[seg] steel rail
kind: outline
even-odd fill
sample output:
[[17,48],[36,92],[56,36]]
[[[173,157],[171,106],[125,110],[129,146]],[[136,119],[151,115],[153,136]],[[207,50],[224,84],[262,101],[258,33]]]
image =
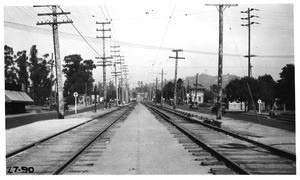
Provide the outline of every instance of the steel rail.
[[56,175],[60,174],[64,170],[71,164],[73,163],[75,159],[79,156],[89,147],[104,133],[108,130],[118,121],[126,114],[132,109],[131,105],[127,110],[118,117],[109,125],[103,130],[98,133],[86,144],[76,152],[66,161],[59,167],[54,171],[53,170],[52,175]]
[[194,134],[192,134],[185,128],[170,120],[170,117],[169,117],[163,113],[156,109],[147,105],[145,106],[147,107],[156,113],[160,116],[165,120],[170,123],[174,126],[193,141],[208,151],[215,157],[219,160],[222,161],[230,168],[235,172],[239,174],[247,175],[252,174],[246,170],[222,155],[197,138]]
[[[243,140],[258,146],[268,150],[269,151],[281,157],[284,157],[293,161],[296,161],[296,155],[292,153],[276,148],[270,146],[256,141],[250,139],[242,136],[233,132],[228,131],[218,127],[210,125],[200,121],[183,115],[173,111],[174,110],[164,107],[163,108],[163,109],[171,113],[175,114],[184,118],[191,121],[196,122],[204,126],[208,127],[212,129],[226,134],[238,139]],[[161,107],[156,107],[159,108]]]
[[52,135],[48,136],[30,144],[18,149],[12,151],[6,154],[6,158],[9,158],[24,151],[42,143],[48,140],[58,136],[67,132],[71,130],[86,124],[92,122],[90,121],[94,121],[96,119],[101,118],[119,110],[125,107],[121,107],[114,110],[100,115],[93,118],[89,120],[79,124],[66,129]]

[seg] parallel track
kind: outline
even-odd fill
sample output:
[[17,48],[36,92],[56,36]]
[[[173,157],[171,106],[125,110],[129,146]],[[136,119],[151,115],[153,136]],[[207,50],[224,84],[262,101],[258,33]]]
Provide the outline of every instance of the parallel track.
[[[25,166],[34,168],[34,174],[59,174],[65,171],[66,168],[71,164],[88,148],[94,143],[99,140],[99,138],[112,127],[113,127],[116,122],[123,118],[130,113],[134,106],[130,106],[128,107],[120,108],[111,112],[107,113],[87,122],[73,127],[34,143],[21,149],[15,151],[6,155],[6,167],[18,167]],[[23,172],[16,171],[6,174],[19,174]]]
[[146,105],[148,107],[164,119],[173,125],[192,140],[219,160],[225,163],[227,167],[231,169],[238,174],[296,174],[296,155],[287,152],[246,138],[239,135],[205,123],[194,120],[194,119],[178,113],[171,109],[165,108],[161,109],[160,107]]

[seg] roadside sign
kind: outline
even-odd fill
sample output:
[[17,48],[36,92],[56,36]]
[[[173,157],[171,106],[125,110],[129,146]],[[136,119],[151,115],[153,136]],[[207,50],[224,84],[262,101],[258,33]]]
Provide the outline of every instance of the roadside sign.
[[258,103],[261,104],[262,103],[261,99],[258,99]]
[[259,115],[261,112],[261,103],[262,103],[261,99],[258,99],[259,109]]
[[74,97],[78,97],[78,93],[76,92],[74,92],[73,95]]
[[73,95],[75,98],[75,114],[77,114],[77,101],[78,93],[76,92],[74,92]]

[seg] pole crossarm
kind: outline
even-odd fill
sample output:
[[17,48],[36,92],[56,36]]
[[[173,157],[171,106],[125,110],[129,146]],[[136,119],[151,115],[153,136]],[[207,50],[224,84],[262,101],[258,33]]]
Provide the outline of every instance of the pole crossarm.
[[40,21],[42,22],[37,22],[36,25],[47,25],[60,24],[73,23],[73,21],[72,20],[69,20],[65,21],[56,22],[52,22],[48,21],[50,22],[46,21],[44,22]]
[[96,24],[102,24],[102,25],[106,24],[110,24],[110,22],[97,22],[96,20]]
[[259,16],[249,14],[253,11],[259,11],[259,9],[251,8],[249,8],[245,11],[241,11],[241,13],[246,13],[247,15],[248,16],[244,18],[240,18],[243,20],[247,20],[247,24],[241,24],[241,26],[247,26],[248,28],[248,55],[244,56],[244,57],[248,59],[248,77],[251,77],[252,75],[252,68],[253,66],[251,64],[251,57],[255,57],[255,55],[251,55],[251,25],[256,24],[260,24],[260,23],[252,21],[250,20],[255,17],[255,18],[259,18]]
[[175,88],[174,93],[174,101],[173,108],[176,109],[177,97],[177,90],[176,92],[177,86],[177,72],[178,66],[177,68],[178,64],[178,59],[185,59],[184,57],[180,57],[179,58],[178,53],[184,50],[181,49],[175,49],[171,51],[176,53],[176,56],[174,57],[170,56],[169,58],[174,58],[175,60],[175,71],[174,86],[174,90]]
[[56,13],[39,13],[36,15],[41,16],[47,16],[50,15],[48,16],[59,15],[63,15],[72,14],[69,12],[58,12]]
[[219,14],[219,42],[218,63],[218,87],[219,87],[217,103],[217,111],[216,118],[218,119],[222,119],[222,83],[223,65],[223,13],[226,8],[232,6],[239,6],[236,4],[206,4],[206,6],[216,6]]
[[[110,66],[113,64],[105,64],[108,63],[112,63],[105,60],[108,59],[113,58],[112,56],[108,57],[105,56],[105,39],[107,38],[111,38],[111,36],[105,36],[105,32],[110,31],[112,30],[110,28],[105,30],[105,25],[107,25],[111,23],[109,22],[97,22],[96,20],[96,24],[98,24],[102,25],[102,29],[100,29],[96,28],[96,31],[100,31],[102,32],[102,36],[96,36],[96,38],[101,38],[103,43],[103,56],[100,58],[98,58],[103,60],[103,61],[98,63],[103,63],[96,66],[103,66],[103,84],[104,96],[103,94],[104,107],[107,108],[107,93],[106,76],[106,66]],[[97,60],[97,57],[96,58]]]
[[238,4],[204,4],[207,6],[238,6]]
[[56,6],[58,5],[33,5],[33,7],[51,7]]
[[175,57],[169,56],[169,58],[180,59],[186,59],[183,57]]
[[110,56],[106,56],[108,57],[94,57],[97,59],[112,59],[114,57]]
[[107,38],[111,38],[111,36],[96,36],[96,38],[103,38],[101,39]]
[[111,31],[111,28],[107,29],[100,29],[96,28],[96,31]]
[[38,22],[37,21],[37,25],[49,25],[52,27],[53,35],[53,41],[55,58],[56,70],[57,91],[57,108],[58,118],[60,119],[64,119],[64,108],[65,110],[64,104],[63,89],[62,72],[62,68],[61,70],[62,65],[61,61],[60,54],[58,31],[58,24],[74,23],[72,22],[74,21],[70,20],[58,22],[58,15],[64,15],[71,14],[68,12],[57,12],[57,8],[60,6],[54,5],[36,5],[32,7],[51,7],[52,11],[51,13],[39,13],[38,16],[45,16],[47,15],[52,16],[52,21]]

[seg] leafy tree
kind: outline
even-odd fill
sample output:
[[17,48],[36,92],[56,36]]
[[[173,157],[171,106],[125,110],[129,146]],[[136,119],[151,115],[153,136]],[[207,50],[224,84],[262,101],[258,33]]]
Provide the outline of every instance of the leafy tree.
[[18,84],[22,84],[25,85],[25,90],[27,93],[27,90],[30,84],[29,83],[29,77],[27,68],[28,66],[28,61],[27,63],[28,58],[26,54],[26,53],[25,49],[24,51],[20,51],[17,53],[17,57],[16,61],[19,68],[19,70],[17,70],[18,77]]
[[156,99],[155,97],[156,103],[160,103],[161,101],[161,90],[157,89],[155,93],[155,95]]
[[248,110],[250,105],[251,108],[252,100],[249,91],[248,86],[248,84],[253,98],[254,104],[259,98],[259,89],[258,80],[253,78],[245,77],[244,78],[238,79],[237,78],[229,82],[225,88],[225,91],[227,95],[228,100],[232,102],[233,101],[242,102],[246,102],[246,105],[248,106]]
[[280,73],[280,77],[281,79],[277,81],[278,83],[278,84],[275,89],[277,98],[280,98],[280,102],[286,104],[286,108],[291,110],[295,110],[295,78],[294,65],[292,64],[287,64],[286,66],[282,68],[282,72]]
[[16,84],[17,82],[16,67],[15,69],[14,62],[14,56],[13,58],[14,53],[13,48],[6,45],[4,47],[4,55],[5,67],[4,72],[5,70],[5,83],[11,83]]
[[75,55],[71,55],[64,57],[65,65],[63,65],[63,72],[66,76],[66,79],[64,85],[64,96],[72,96],[72,95],[75,91],[79,93],[80,94],[84,94],[85,92],[85,83],[87,86],[88,94],[92,94],[93,84],[94,80],[92,76],[92,70],[96,67],[93,62],[92,60],[83,60],[79,54],[73,54]]
[[163,97],[168,100],[173,99],[174,97],[174,83],[172,83],[171,81],[169,82],[165,85],[163,93]]
[[275,89],[276,83],[273,79],[271,75],[269,75],[265,74],[264,76],[260,76],[258,77],[259,89],[260,89],[259,96],[260,99],[265,102],[266,107],[270,107],[269,108],[273,105],[275,98]]
[[186,100],[186,88],[184,87],[184,83],[182,79],[180,77],[177,81],[177,98],[178,96],[177,100],[179,101],[180,99],[181,101]]
[[213,92],[209,90],[204,90],[204,102],[206,102],[206,103],[213,100],[214,96]]
[[46,59],[47,55],[46,55],[42,58],[38,58],[37,55],[38,51],[35,44],[31,47],[30,54],[29,62],[30,66],[29,69],[30,73],[30,77],[32,84],[30,93],[33,98],[35,105],[43,105],[49,96],[51,80],[48,78],[49,72],[48,68],[47,67],[47,61]]
[[111,99],[116,99],[116,89],[114,85],[114,82],[112,81],[110,81],[107,87],[107,101],[109,101]]

